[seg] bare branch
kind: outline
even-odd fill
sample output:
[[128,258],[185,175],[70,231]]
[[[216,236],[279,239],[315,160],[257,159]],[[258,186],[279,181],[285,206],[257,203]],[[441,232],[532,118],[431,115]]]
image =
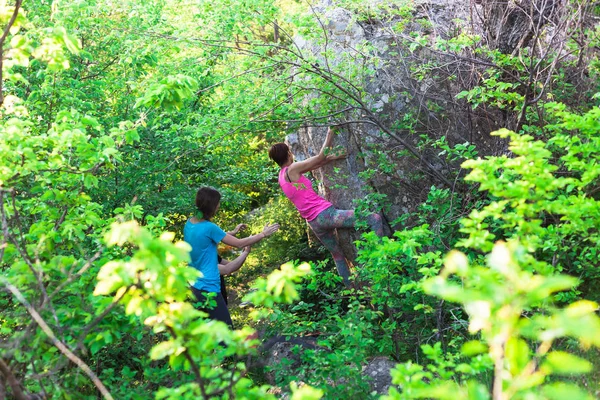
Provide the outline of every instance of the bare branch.
[[6,362],[0,357],[0,372],[5,378],[12,391],[12,393],[16,400],[31,400],[30,396],[25,393],[21,388],[21,385]]
[[248,70],[242,72],[229,77],[218,82],[205,88],[200,89],[196,93],[196,95],[198,95],[213,88],[221,85],[226,82],[230,81],[241,76],[242,76],[258,71],[270,68],[276,65],[277,64],[271,64],[269,65]]
[[0,188],[0,207],[2,231],[3,233],[2,243],[0,243],[0,262],[2,262],[5,251],[8,244],[8,225],[6,213],[4,205],[4,195],[7,190]]
[[329,42],[329,37],[327,33],[327,31],[321,19],[311,3],[308,0],[307,2],[313,14],[317,20],[322,30],[324,39],[324,50],[322,54],[328,71],[331,71],[331,69],[327,55],[327,50]]
[[79,336],[79,339],[77,343],[76,348],[83,349],[83,342],[90,331],[93,328],[105,318],[110,312],[120,301],[124,297],[127,292],[128,289],[122,292],[118,297],[114,299],[108,307],[92,321],[88,324],[85,327]]
[[5,278],[0,276],[0,280],[5,287],[10,291],[27,310],[32,317],[49,338],[54,346],[58,348],[65,356],[75,364],[89,377],[105,399],[110,400],[114,400],[112,396],[104,385],[96,375],[89,367],[86,363],[69,350],[67,346],[59,340],[57,338],[52,330],[39,314],[29,303],[18,289],[7,281]]
[[324,119],[328,119],[345,113],[357,108],[353,107],[347,107],[347,108],[330,113],[325,115],[315,116],[306,117],[302,119],[296,119],[274,120],[254,120],[251,122],[258,123],[270,123],[274,122],[287,123],[294,124],[292,123],[297,123],[301,124],[306,127],[323,127],[343,125],[353,122],[328,123],[322,124],[311,125],[310,122]]

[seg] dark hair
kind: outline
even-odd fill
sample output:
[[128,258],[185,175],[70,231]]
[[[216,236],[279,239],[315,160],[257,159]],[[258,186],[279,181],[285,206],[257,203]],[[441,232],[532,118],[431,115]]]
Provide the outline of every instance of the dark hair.
[[197,208],[203,215],[203,219],[209,220],[215,215],[218,206],[221,199],[221,195],[217,190],[207,187],[202,187],[197,191],[195,203]]
[[272,145],[269,151],[269,157],[274,161],[280,166],[281,166],[288,160],[289,156],[289,147],[284,143],[277,143]]

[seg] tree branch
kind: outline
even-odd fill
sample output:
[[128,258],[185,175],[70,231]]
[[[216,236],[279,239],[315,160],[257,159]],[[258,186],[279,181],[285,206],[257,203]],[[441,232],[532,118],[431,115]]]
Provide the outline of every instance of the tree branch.
[[18,289],[7,281],[5,278],[0,276],[0,280],[5,287],[10,291],[27,310],[32,317],[49,338],[54,346],[58,348],[60,352],[75,364],[89,377],[106,400],[115,400],[104,385],[96,375],[89,367],[86,363],[69,350],[67,346],[59,340],[57,338],[52,330],[43,319],[40,315],[29,303]]

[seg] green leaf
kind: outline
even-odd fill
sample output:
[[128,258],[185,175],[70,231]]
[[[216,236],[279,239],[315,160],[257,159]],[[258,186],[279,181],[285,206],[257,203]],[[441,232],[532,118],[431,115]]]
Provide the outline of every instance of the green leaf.
[[505,346],[505,354],[506,360],[508,364],[508,368],[512,376],[516,376],[520,374],[520,373],[530,361],[529,348],[527,344],[523,339],[512,337],[507,342]]
[[548,353],[541,367],[543,369],[548,370],[550,374],[568,375],[575,374],[584,374],[589,372],[593,369],[593,365],[589,361],[563,351],[555,351]]
[[471,380],[467,382],[468,400],[489,400],[491,396],[486,386],[486,385]]
[[291,399],[294,400],[318,400],[322,398],[324,394],[323,390],[309,386],[310,385],[305,385],[299,388],[295,382],[291,382],[290,387],[293,393]]
[[471,357],[480,354],[485,353],[488,351],[488,347],[483,343],[475,340],[476,341],[470,341],[463,344],[461,348],[461,352],[465,355]]
[[542,386],[544,387],[542,389],[543,396],[549,400],[593,400],[594,398],[592,395],[586,392],[574,384],[568,383],[558,382]]
[[152,347],[149,354],[151,359],[156,360],[162,359],[175,353],[177,345],[173,340],[162,342]]

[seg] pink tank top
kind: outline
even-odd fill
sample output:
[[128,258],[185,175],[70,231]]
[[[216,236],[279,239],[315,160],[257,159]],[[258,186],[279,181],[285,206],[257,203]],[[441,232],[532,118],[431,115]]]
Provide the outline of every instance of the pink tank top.
[[285,180],[285,175],[288,167],[285,167],[280,170],[278,182],[287,198],[293,203],[300,213],[300,215],[308,221],[312,221],[314,219],[324,210],[332,206],[332,204],[318,195],[314,190],[309,179],[305,177],[301,174],[299,180],[296,182],[291,183]]

